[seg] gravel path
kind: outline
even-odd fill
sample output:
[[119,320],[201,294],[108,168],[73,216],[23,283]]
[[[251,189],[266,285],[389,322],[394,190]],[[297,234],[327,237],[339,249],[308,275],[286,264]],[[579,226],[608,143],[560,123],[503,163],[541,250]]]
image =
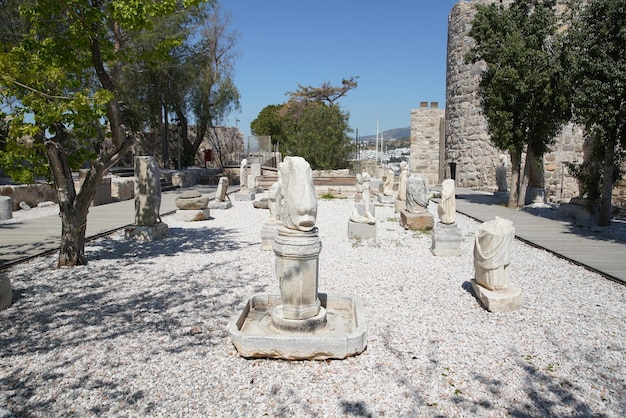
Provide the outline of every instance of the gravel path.
[[483,310],[471,292],[473,234],[477,223],[461,215],[456,218],[465,238],[462,257],[442,258],[430,254],[430,235],[402,230],[391,207],[377,207],[378,239],[358,242],[347,240],[347,219],[353,205],[351,200],[319,200],[318,225],[323,247],[320,257],[320,292],[345,294],[361,299],[368,324],[368,347],[361,355],[344,360],[295,362],[239,358],[226,333],[226,324],[244,298],[258,292],[277,292],[273,253],[260,250],[260,229],[269,212],[253,208],[250,202],[235,202],[233,209],[211,212],[212,220],[187,224],[165,216],[171,232],[167,239],[145,244],[125,241],[121,232],[87,244],[88,266],[55,269],[56,256],[42,257],[7,270],[14,288],[14,305],[0,314],[0,417],[19,416],[219,416],[336,417],[347,416],[623,416],[626,408],[626,288],[520,241],[514,243],[510,278],[524,293],[524,308],[507,314],[494,314]]

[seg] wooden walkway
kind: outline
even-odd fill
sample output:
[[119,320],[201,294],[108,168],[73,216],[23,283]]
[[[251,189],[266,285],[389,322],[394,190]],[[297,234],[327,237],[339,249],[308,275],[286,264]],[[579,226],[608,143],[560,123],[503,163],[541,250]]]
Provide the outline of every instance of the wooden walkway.
[[[0,224],[0,270],[20,262],[45,254],[58,251],[60,245],[61,231],[61,221],[58,215],[32,219],[17,223]],[[134,223],[135,219],[134,199],[91,207],[88,216],[86,236],[87,240],[93,239],[125,227]],[[163,192],[160,210],[162,215],[176,211],[175,201],[176,197],[188,189],[178,189],[171,191]],[[207,186],[195,185],[193,189],[214,199],[217,186]],[[240,186],[229,186],[228,193],[238,190]]]
[[456,202],[456,211],[482,222],[490,221],[497,216],[513,221],[517,238],[529,244],[549,251],[560,257],[564,258],[583,266],[621,284],[626,284],[626,244],[621,242],[603,237],[589,229],[577,227],[572,223],[549,219],[534,215],[524,211],[511,209],[503,205],[507,202],[494,196],[470,191],[463,189],[457,189]]

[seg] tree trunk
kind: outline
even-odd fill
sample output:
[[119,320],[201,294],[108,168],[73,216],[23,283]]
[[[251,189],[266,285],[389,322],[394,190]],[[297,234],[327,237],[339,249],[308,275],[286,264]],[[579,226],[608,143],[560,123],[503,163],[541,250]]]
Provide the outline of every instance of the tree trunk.
[[61,210],[62,230],[61,242],[59,255],[58,266],[74,266],[86,264],[84,253],[84,249],[86,228],[86,221],[88,210],[82,211],[67,209]]
[[163,168],[170,168],[169,163],[170,163],[169,150],[169,137],[168,133],[169,129],[167,109],[164,104],[162,107],[162,148]]
[[613,179],[614,170],[615,150],[614,145],[608,142],[605,146],[605,154],[603,174],[602,189],[601,200],[598,224],[600,226],[609,226],[611,221],[612,203]]
[[530,147],[528,147],[525,160],[523,172],[520,182],[519,193],[517,199],[517,207],[523,207],[526,202],[526,195],[528,188],[531,172],[533,166],[535,157]]
[[521,156],[521,152],[510,152],[511,160],[511,164],[512,168],[510,190],[508,204],[508,208],[517,208],[518,198],[520,191],[520,172]]

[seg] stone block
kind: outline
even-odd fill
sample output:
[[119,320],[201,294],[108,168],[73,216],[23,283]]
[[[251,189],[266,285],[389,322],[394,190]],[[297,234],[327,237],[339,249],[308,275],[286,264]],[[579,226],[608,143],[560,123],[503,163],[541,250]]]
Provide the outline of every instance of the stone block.
[[232,197],[234,201],[252,201],[255,199],[255,195],[256,194],[247,192],[241,193],[243,192],[239,192],[237,193],[233,193],[228,196]]
[[409,212],[405,210],[400,210],[400,224],[404,229],[425,231],[426,230],[432,230],[434,226],[434,218],[432,214],[428,213],[422,213],[418,214]]
[[447,225],[438,223],[432,232],[432,243],[431,250],[432,254],[436,256],[450,257],[461,256],[461,244],[463,240],[462,234],[456,224]]
[[385,195],[381,193],[380,192],[377,196],[377,200],[379,204],[390,205],[395,205],[396,197],[393,195]]
[[509,312],[521,308],[522,304],[522,293],[520,289],[513,285],[509,284],[507,288],[496,290],[490,290],[478,284],[474,278],[471,282],[472,287],[476,296],[484,307],[490,312],[499,313]]
[[180,209],[176,211],[176,218],[182,221],[189,222],[197,221],[201,221],[209,219],[210,215],[210,210],[207,208],[203,209]]
[[12,288],[10,278],[4,274],[0,274],[0,311],[10,306],[12,302]]
[[11,198],[7,196],[0,196],[0,220],[7,220],[12,218]]
[[217,209],[219,210],[228,209],[232,207],[232,202],[230,201],[210,201],[208,207],[210,209]]
[[159,223],[153,226],[143,226],[133,225],[126,227],[125,232],[125,238],[133,240],[141,243],[150,242],[167,236],[169,229],[167,224],[163,223]]
[[376,238],[376,224],[357,223],[350,220],[348,222],[348,235],[349,239],[367,239]]

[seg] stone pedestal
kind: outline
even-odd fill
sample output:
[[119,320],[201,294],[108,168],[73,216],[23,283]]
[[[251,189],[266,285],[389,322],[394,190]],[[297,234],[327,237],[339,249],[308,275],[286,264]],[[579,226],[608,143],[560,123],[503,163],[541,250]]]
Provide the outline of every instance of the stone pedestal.
[[[278,234],[273,243],[273,249],[275,253],[275,269],[279,282],[281,294],[281,301],[282,317],[276,317],[280,327],[284,329],[284,319],[291,320],[310,320],[318,324],[320,318],[316,318],[320,311],[320,301],[318,297],[318,276],[319,254],[321,250],[321,242],[317,234],[317,227],[308,232],[289,229],[283,226],[278,230]],[[309,329],[307,324],[299,323],[298,328]]]
[[282,225],[282,222],[278,221],[279,222],[265,222],[261,230],[261,250],[268,251],[273,249],[273,244],[275,239],[278,234],[278,231]]
[[395,213],[399,213],[403,210],[406,210],[406,201],[402,200],[397,200],[396,198],[394,210]]
[[3,274],[0,274],[0,311],[10,306],[12,302],[12,288],[11,283],[9,277]]
[[431,251],[433,255],[438,256],[448,257],[461,256],[461,249],[460,247],[463,240],[462,234],[456,224],[452,224],[448,225],[439,223],[435,227],[432,232],[432,242]]
[[125,238],[134,240],[138,242],[150,242],[167,236],[169,229],[167,224],[163,223],[158,223],[153,226],[143,226],[133,225],[126,227],[125,232]]
[[513,285],[509,284],[507,288],[495,290],[490,290],[478,284],[475,279],[471,279],[471,284],[475,294],[485,308],[490,312],[499,313],[509,312],[521,308],[522,304],[522,293],[520,289]]
[[400,224],[404,229],[425,231],[426,230],[432,230],[434,226],[434,219],[433,215],[427,212],[425,213],[413,213],[406,210],[400,210]]
[[210,210],[207,208],[203,209],[193,209],[195,210],[189,209],[190,210],[178,209],[176,212],[176,218],[182,221],[189,222],[197,221],[201,221],[209,219],[210,215]]
[[11,198],[7,196],[0,196],[0,220],[7,220],[12,218],[12,213]]
[[376,238],[376,232],[377,228],[376,224],[371,224],[354,222],[350,220],[348,222],[348,235],[349,239],[365,239]]
[[237,193],[233,193],[228,196],[235,198],[232,200],[239,201],[253,201],[255,198],[255,194],[251,192],[247,192],[241,193],[243,192],[239,192]]
[[377,199],[378,203],[388,205],[394,205],[396,200],[395,196],[393,195],[385,195],[381,193],[377,194]]
[[230,201],[210,201],[208,207],[210,209],[220,209],[220,210],[224,209],[228,209],[232,207],[232,202]]

